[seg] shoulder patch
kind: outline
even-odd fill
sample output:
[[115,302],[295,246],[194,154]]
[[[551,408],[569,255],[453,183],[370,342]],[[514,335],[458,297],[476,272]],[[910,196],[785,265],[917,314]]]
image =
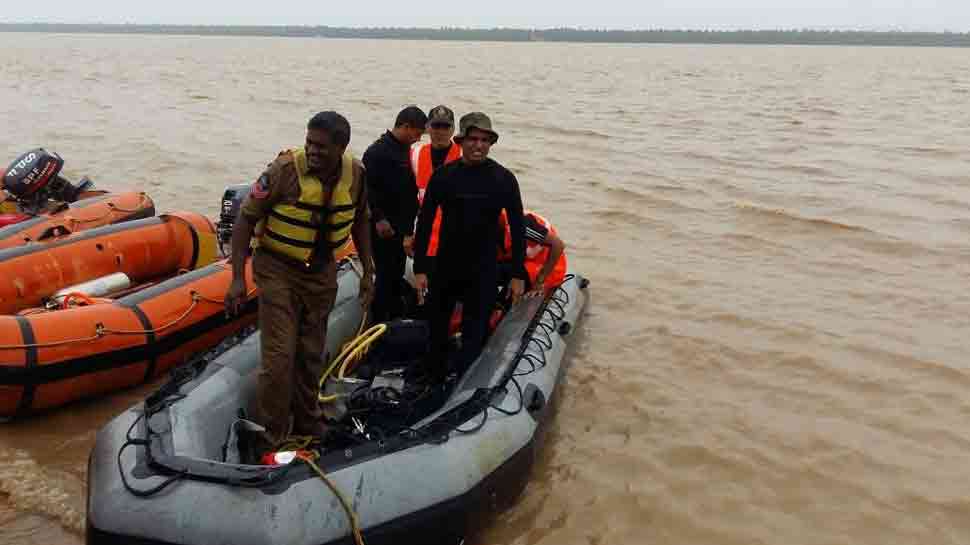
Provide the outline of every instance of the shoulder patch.
[[252,185],[250,191],[250,195],[256,199],[265,199],[269,194],[269,176],[264,172]]

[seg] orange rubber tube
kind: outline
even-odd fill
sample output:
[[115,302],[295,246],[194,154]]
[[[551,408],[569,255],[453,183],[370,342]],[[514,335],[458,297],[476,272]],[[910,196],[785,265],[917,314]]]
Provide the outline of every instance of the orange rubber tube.
[[144,192],[103,193],[94,192],[92,196],[78,200],[66,208],[54,213],[42,214],[19,223],[0,228],[0,249],[18,246],[31,242],[53,241],[65,235],[106,225],[154,216],[155,211],[154,201]]
[[[59,406],[72,401],[138,385],[162,375],[194,354],[211,348],[256,320],[256,290],[251,289],[241,315],[231,318],[225,316],[223,298],[231,281],[231,265],[224,260],[187,274],[179,275],[113,302],[19,316],[0,316],[0,417],[9,417]],[[246,263],[247,286],[254,287],[250,265]]]
[[25,308],[40,306],[43,300],[62,288],[118,272],[124,272],[136,284],[173,275],[182,270],[191,270],[211,262],[215,256],[215,228],[209,220],[198,213],[181,212],[168,215],[117,224],[79,232],[45,244],[37,243],[0,250],[0,315],[16,313]]

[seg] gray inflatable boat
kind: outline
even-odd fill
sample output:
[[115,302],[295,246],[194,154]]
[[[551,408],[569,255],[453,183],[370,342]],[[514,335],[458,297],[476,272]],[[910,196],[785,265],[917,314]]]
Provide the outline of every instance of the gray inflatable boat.
[[[430,395],[409,397],[408,375],[399,367],[416,354],[397,357],[389,340],[384,350],[375,348],[368,362],[371,379],[358,379],[353,398],[345,397],[337,416],[345,433],[326,437],[315,460],[325,479],[299,457],[284,465],[247,465],[240,431],[251,425],[243,413],[254,396],[259,359],[258,331],[215,358],[201,358],[178,369],[167,384],[138,405],[121,414],[100,430],[88,464],[87,544],[312,545],[355,543],[355,528],[367,544],[438,543],[457,544],[490,512],[508,505],[523,490],[550,414],[550,401],[565,373],[564,351],[585,305],[587,280],[573,274],[547,299],[526,299],[507,311],[479,358]],[[330,355],[355,336],[362,314],[356,297],[359,279],[353,267],[340,270],[338,299],[330,318],[327,346]]]

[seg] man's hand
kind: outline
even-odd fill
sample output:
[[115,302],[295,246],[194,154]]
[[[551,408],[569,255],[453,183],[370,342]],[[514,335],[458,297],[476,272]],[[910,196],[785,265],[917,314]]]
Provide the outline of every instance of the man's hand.
[[540,276],[536,280],[534,285],[530,291],[526,295],[526,297],[540,297],[544,296],[545,288],[544,283],[545,279]]
[[509,291],[511,302],[513,305],[519,301],[524,292],[525,285],[524,280],[517,278],[513,278],[510,282],[509,287]]
[[384,219],[377,222],[375,226],[378,236],[383,239],[389,239],[395,235],[395,231],[388,220]]
[[361,305],[365,310],[369,308],[373,300],[374,294],[374,286],[373,273],[366,269],[361,276],[359,287],[359,297]]
[[413,251],[414,235],[408,235],[403,238],[403,248],[406,255],[413,258]]
[[232,318],[238,314],[242,303],[246,294],[245,278],[234,278],[231,283],[224,297],[225,313],[227,318]]
[[418,273],[414,275],[414,280],[417,299],[417,305],[423,305],[425,301],[425,297],[427,293],[428,281],[427,275],[423,273]]

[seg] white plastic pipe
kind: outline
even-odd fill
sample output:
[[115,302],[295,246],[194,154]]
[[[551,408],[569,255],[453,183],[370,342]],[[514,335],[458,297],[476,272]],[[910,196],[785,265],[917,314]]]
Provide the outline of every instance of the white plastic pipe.
[[124,272],[117,272],[111,274],[78,284],[64,288],[58,291],[52,296],[52,300],[59,304],[61,304],[66,296],[71,293],[79,292],[91,297],[101,297],[127,288],[131,286],[131,280]]

